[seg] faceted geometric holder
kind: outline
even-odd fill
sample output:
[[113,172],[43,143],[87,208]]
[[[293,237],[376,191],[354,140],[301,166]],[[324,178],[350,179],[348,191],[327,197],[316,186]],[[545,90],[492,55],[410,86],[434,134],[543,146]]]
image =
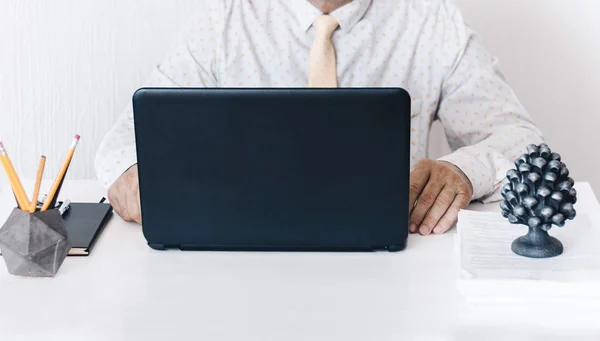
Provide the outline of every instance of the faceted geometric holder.
[[29,213],[15,208],[0,230],[0,251],[10,274],[21,276],[36,277],[54,277],[59,269],[71,248],[64,220],[56,208],[42,212]]

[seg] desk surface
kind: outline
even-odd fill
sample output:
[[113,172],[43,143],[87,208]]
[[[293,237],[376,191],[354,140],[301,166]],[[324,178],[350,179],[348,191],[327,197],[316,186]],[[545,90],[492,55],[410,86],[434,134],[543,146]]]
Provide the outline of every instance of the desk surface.
[[[18,341],[23,340],[170,340],[175,338],[199,340],[439,340],[599,340],[600,332],[590,329],[585,332],[559,331],[535,328],[535,319],[524,321],[522,326],[506,325],[497,322],[486,325],[462,320],[458,314],[461,298],[456,288],[453,258],[453,230],[442,236],[410,236],[407,249],[399,253],[247,253],[156,251],[147,247],[139,225],[126,223],[116,215],[103,232],[91,256],[84,258],[68,257],[54,279],[21,278],[9,275],[4,264],[0,261],[0,340]],[[66,182],[62,194],[73,201],[98,201],[105,193],[95,181]],[[4,221],[13,205],[13,198],[6,191],[0,194],[0,220]],[[468,209],[496,211],[497,205],[489,206],[474,204]],[[579,184],[578,191],[592,191],[587,184]]]

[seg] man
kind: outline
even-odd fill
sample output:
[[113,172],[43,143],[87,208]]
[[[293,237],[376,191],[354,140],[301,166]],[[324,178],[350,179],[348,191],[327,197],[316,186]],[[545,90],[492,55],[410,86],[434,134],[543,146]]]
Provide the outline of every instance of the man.
[[[542,142],[542,136],[497,69],[496,62],[487,52],[474,32],[464,21],[458,9],[448,0],[206,0],[197,19],[168,56],[155,70],[147,86],[203,87],[401,87],[408,90],[412,98],[412,122],[410,198],[410,232],[424,235],[444,233],[453,226],[459,210],[474,200],[489,201],[497,199],[500,184],[515,158],[524,152],[527,144]],[[127,221],[141,222],[132,114],[130,106],[101,144],[96,161],[98,176],[109,189],[109,198],[117,213]],[[430,126],[435,119],[441,120],[453,153],[437,160],[426,160]]]

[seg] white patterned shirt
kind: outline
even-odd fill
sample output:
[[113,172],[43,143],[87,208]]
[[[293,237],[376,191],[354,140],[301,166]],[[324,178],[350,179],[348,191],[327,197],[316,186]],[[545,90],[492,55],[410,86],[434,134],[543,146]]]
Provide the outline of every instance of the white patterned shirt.
[[[473,199],[488,201],[497,199],[500,186],[509,168],[513,167],[513,160],[525,152],[527,144],[542,143],[542,135],[518,100],[498,69],[496,59],[488,53],[475,33],[465,22],[459,10],[450,0],[356,0],[330,13],[341,25],[332,38],[336,53],[337,71],[339,87],[400,87],[406,89],[412,97],[411,167],[420,159],[427,157],[430,128],[434,120],[440,119],[453,152],[441,158],[458,166],[471,181],[474,189]],[[176,87],[307,87],[309,54],[315,32],[312,23],[321,13],[306,0],[200,0],[203,8],[180,37],[174,48],[156,68],[145,86]],[[95,163],[98,177],[107,188],[127,169],[136,162],[134,124],[130,105],[102,142]]]

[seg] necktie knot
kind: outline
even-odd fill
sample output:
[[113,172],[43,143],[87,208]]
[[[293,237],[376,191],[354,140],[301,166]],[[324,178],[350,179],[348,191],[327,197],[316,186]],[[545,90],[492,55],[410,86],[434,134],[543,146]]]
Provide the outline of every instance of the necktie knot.
[[339,24],[336,19],[328,15],[323,14],[314,21],[313,25],[315,28],[317,36],[325,38],[330,39],[334,31],[338,28]]

